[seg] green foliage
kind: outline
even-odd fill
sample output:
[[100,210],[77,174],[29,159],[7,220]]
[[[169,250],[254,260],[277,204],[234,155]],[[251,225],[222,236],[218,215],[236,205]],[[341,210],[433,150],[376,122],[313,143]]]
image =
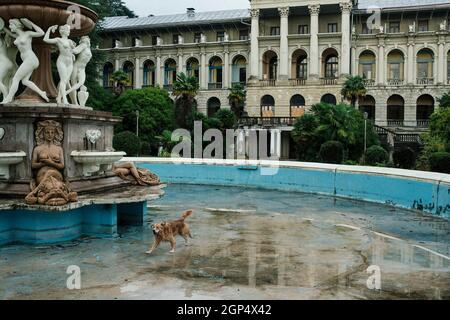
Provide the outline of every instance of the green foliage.
[[393,157],[395,166],[404,169],[413,169],[415,166],[417,158],[417,155],[415,151],[409,147],[407,147],[400,150],[401,151],[394,152]]
[[151,155],[151,144],[149,142],[145,141],[141,141],[140,155],[143,156],[147,156]]
[[438,101],[440,108],[449,108],[450,106],[450,92],[449,92],[447,93],[446,93],[441,97],[438,100]]
[[217,118],[222,124],[220,128],[217,128],[224,130],[229,129],[233,129],[235,125],[236,121],[236,117],[234,113],[230,110],[226,109],[220,109],[215,113],[214,118]]
[[173,85],[173,93],[176,97],[175,106],[175,115],[176,117],[175,122],[179,128],[184,128],[188,129],[192,125],[192,121],[191,123],[193,113],[196,109],[195,101],[199,88],[198,79],[195,77],[190,77],[183,73],[180,73],[177,77],[177,81]]
[[173,130],[173,105],[167,92],[158,88],[145,88],[147,89],[125,91],[121,96],[116,99],[112,105],[112,111],[115,116],[119,116],[123,118],[122,123],[116,126],[117,132],[124,131],[136,132],[136,111],[139,111],[139,134],[141,139],[156,147],[158,140],[154,137],[161,136],[164,130]]
[[433,113],[430,119],[430,134],[433,136],[438,137],[444,140],[448,141],[450,138],[450,108],[441,108]]
[[115,150],[122,151],[126,152],[127,156],[134,157],[134,156],[138,156],[141,149],[141,142],[139,138],[133,133],[129,131],[125,131],[115,135],[113,138],[113,146]]
[[243,111],[243,107],[246,100],[246,92],[244,88],[241,84],[235,84],[229,89],[229,93],[228,98],[231,108],[232,111],[235,115],[236,119],[239,119],[242,115]]
[[[344,147],[345,158],[350,160],[359,161],[363,153],[364,147],[364,119],[361,113],[354,108],[346,104],[332,105],[322,103],[314,105],[310,111],[298,119],[291,134],[294,141],[298,144],[299,156],[299,160],[306,161],[315,161],[319,160],[317,156],[322,144],[328,141],[338,141],[342,143]],[[368,122],[367,133],[367,146],[379,145],[379,139],[371,124]]]
[[351,103],[352,106],[355,106],[357,101],[365,96],[367,92],[367,90],[364,83],[364,79],[360,76],[347,76],[347,80],[345,82],[341,91],[342,96]]
[[421,138],[424,144],[423,148],[417,160],[416,169],[420,170],[427,171],[431,170],[430,165],[430,161],[431,155],[437,152],[446,152],[446,144],[444,140],[439,137],[433,136],[428,133],[421,135]]
[[389,156],[387,151],[383,148],[380,146],[371,146],[371,147],[367,149],[365,158],[366,162],[367,165],[376,166],[381,165],[383,166],[387,164],[389,160]]
[[337,164],[341,164],[343,162],[344,156],[344,147],[342,143],[338,141],[329,141],[322,144],[322,145],[319,153],[321,161],[325,163]]
[[438,153],[433,153],[430,158],[430,169],[434,172],[438,172],[443,173],[450,174],[450,153],[448,152],[436,152]]
[[126,85],[128,81],[128,74],[121,70],[118,70],[112,74],[111,79],[114,83],[114,90],[117,95],[121,95],[125,90]]

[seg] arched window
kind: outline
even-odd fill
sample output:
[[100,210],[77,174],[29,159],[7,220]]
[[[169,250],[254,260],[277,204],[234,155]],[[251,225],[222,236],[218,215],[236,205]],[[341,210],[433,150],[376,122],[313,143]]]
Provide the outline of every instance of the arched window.
[[152,60],[148,60],[144,63],[143,70],[143,87],[155,86],[156,68],[154,63]]
[[222,88],[223,76],[223,63],[221,58],[216,56],[210,59],[209,66],[209,89],[220,89]]
[[367,112],[368,118],[368,119],[373,120],[375,120],[376,113],[376,102],[373,96],[368,95],[366,96],[360,100],[359,105],[359,109],[363,114]]
[[303,96],[298,94],[293,96],[292,97],[290,101],[290,116],[293,117],[297,118],[303,116],[305,112],[305,100]]
[[126,73],[128,77],[126,85],[128,87],[133,87],[134,85],[134,65],[132,62],[128,61],[124,63],[123,68],[124,73]]
[[278,67],[278,59],[277,54],[273,51],[269,51],[265,52],[263,56],[263,80],[275,80],[277,79]]
[[207,106],[207,115],[208,117],[212,117],[220,110],[221,104],[220,100],[216,97],[212,97],[208,99]]
[[199,62],[196,58],[191,57],[193,58],[188,59],[187,64],[186,62],[187,74],[188,76],[197,78],[197,81],[200,77],[200,73]]
[[164,84],[166,88],[170,88],[176,80],[177,78],[177,65],[174,59],[167,59],[164,65],[165,74],[164,83]]
[[388,80],[389,84],[394,84],[392,85],[400,84],[403,82],[404,78],[404,57],[403,53],[399,50],[394,50],[389,53],[387,58],[388,70]]
[[397,95],[393,95],[388,99],[387,104],[387,116],[388,126],[403,126],[404,122],[404,100],[401,96]]
[[333,105],[335,105],[337,104],[337,100],[335,96],[332,94],[324,94],[321,99],[321,103],[325,103]]
[[338,77],[339,73],[339,61],[338,54],[336,50],[332,48],[328,48],[330,49],[325,50],[322,55],[324,73],[324,77],[328,79],[335,79]]
[[308,70],[307,67],[307,55],[305,51],[301,49],[298,49],[293,53],[292,58],[293,67],[292,68],[293,78],[298,79],[304,80],[307,79]]
[[274,117],[275,113],[275,99],[270,95],[266,95],[261,98],[261,116],[264,117]]
[[232,66],[232,84],[239,84],[243,86],[247,85],[246,84],[247,78],[247,60],[242,55],[238,55],[233,59]]
[[370,51],[366,50],[366,51],[362,52],[360,56],[359,57],[359,75],[363,78],[369,81],[371,80],[375,80],[376,78],[376,58],[374,53]]
[[110,64],[109,62],[105,64],[103,70],[103,86],[104,88],[108,88],[113,86],[113,82],[111,78],[113,73],[114,73],[114,67],[111,62]]
[[429,120],[431,116],[434,112],[434,106],[435,102],[433,97],[429,95],[426,94],[419,97],[417,101],[416,112],[417,125],[421,127],[428,127]]
[[433,77],[434,72],[433,67],[434,69],[434,56],[433,52],[429,49],[423,49],[418,52],[416,59],[417,61],[417,84],[433,84],[434,80],[434,75]]

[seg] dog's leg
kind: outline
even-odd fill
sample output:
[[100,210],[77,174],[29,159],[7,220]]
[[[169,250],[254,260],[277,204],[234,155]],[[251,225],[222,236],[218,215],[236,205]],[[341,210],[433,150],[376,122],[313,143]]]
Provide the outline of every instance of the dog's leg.
[[176,240],[173,236],[170,240],[171,245],[171,249],[170,253],[174,253],[175,252],[176,244]]
[[156,238],[154,243],[150,249],[148,249],[150,250],[146,252],[146,254],[150,254],[158,247],[161,242],[161,239],[160,238]]
[[185,241],[185,245],[188,246],[189,244],[189,239],[187,235],[184,235],[183,237]]

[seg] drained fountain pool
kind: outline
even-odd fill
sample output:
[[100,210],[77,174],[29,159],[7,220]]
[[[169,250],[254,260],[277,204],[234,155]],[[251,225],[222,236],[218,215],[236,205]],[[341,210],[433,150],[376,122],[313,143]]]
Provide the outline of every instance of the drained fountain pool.
[[[148,204],[147,223],[178,218],[183,210],[192,208],[196,212],[189,219],[194,238],[187,248],[179,238],[176,254],[169,254],[169,244],[162,244],[151,257],[144,254],[154,239],[149,227],[119,227],[119,237],[107,239],[86,238],[54,246],[9,246],[0,248],[0,299],[328,299],[366,299],[401,298],[450,299],[450,224],[448,220],[428,214],[376,204],[305,193],[237,187],[174,184],[168,186],[164,197]],[[67,268],[73,264],[81,269],[81,290],[67,290]],[[369,279],[374,273],[368,270],[380,270],[381,290],[372,290]]]

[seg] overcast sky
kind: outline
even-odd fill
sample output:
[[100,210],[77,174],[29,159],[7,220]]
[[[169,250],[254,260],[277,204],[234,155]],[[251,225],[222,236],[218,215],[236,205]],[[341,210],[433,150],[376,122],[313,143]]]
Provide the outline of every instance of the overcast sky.
[[151,15],[149,14],[159,15],[183,13],[190,7],[194,8],[198,11],[209,11],[233,9],[240,9],[249,8],[249,0],[123,0],[129,8],[133,10],[140,17]]

